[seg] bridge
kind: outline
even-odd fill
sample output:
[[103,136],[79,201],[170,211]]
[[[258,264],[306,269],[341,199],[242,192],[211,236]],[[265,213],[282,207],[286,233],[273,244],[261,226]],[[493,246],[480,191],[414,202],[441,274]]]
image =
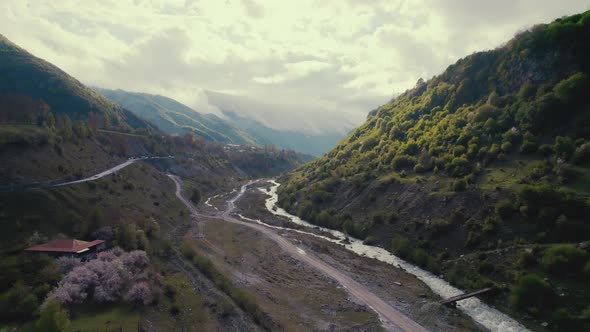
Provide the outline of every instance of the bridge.
[[446,299],[439,301],[440,304],[451,307],[455,307],[456,306],[456,302],[462,300],[482,294],[488,292],[492,291],[494,289],[493,287],[489,287],[472,292],[459,295]]

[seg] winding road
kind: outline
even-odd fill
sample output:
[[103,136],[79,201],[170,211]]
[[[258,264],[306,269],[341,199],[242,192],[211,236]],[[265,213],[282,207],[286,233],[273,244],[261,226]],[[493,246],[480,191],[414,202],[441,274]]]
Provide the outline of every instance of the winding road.
[[97,180],[101,178],[117,172],[118,171],[138,161],[145,160],[150,160],[172,158],[172,156],[156,156],[152,157],[131,158],[126,161],[106,170],[88,177],[70,181],[54,181],[39,183],[35,183],[19,185],[6,185],[0,186],[0,192],[11,192],[28,190],[35,189],[47,189],[61,187],[86,182]]
[[[255,181],[251,181],[242,187],[238,194],[231,199],[227,201],[227,207],[222,213],[206,216],[208,217],[221,219],[225,221],[249,227],[258,231],[276,243],[289,255],[311,266],[337,281],[343,287],[347,290],[349,294],[375,311],[379,316],[384,328],[390,331],[399,331],[418,332],[427,331],[426,329],[381,299],[362,285],[343,273],[313,255],[306,252],[281,236],[274,230],[259,224],[255,224],[242,221],[235,218],[231,215],[235,207],[235,203],[245,192],[247,187]],[[167,175],[175,182],[176,188],[175,194],[187,207],[193,215],[201,215],[191,202],[182,195],[182,181],[175,175]]]

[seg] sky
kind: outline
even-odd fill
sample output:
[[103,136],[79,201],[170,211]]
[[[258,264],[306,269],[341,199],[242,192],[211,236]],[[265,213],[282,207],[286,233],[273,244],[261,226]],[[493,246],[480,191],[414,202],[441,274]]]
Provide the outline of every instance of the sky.
[[[517,33],[537,24],[590,9],[589,0],[503,0],[487,1],[465,0],[300,0],[296,1],[228,0],[111,0],[91,1],[59,0],[0,0],[0,33],[35,55],[56,65],[86,84],[106,88],[161,94],[178,100],[204,113],[219,113],[219,108],[211,102],[207,90],[231,95],[232,104],[239,109],[241,98],[245,99],[243,112],[266,118],[271,111],[275,115],[266,123],[275,127],[320,130],[347,130],[362,123],[367,113],[414,85],[419,78],[431,78],[459,59],[474,52],[499,47]],[[264,103],[264,112],[257,110],[253,101]]]

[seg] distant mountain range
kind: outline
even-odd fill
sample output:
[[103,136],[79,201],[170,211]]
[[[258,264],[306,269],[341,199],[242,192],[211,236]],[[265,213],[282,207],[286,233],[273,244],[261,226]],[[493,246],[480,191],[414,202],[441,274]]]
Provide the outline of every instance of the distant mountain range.
[[181,135],[191,132],[210,141],[227,142],[239,144],[259,144],[247,134],[246,134],[222,119],[212,114],[201,114],[189,107],[170,98],[164,96],[118,90],[113,90],[98,88],[93,88],[98,92],[114,102],[129,110],[138,116],[151,122],[157,126],[163,131],[170,134],[177,134]]
[[[98,92],[140,117],[150,121],[164,132],[181,135],[192,132],[211,141],[258,145],[262,146],[271,144],[283,149],[290,149],[316,156],[320,156],[334,146],[346,134],[339,132],[317,133],[300,129],[279,129],[273,128],[254,117],[252,113],[236,108],[235,103],[229,108],[227,103],[222,102],[220,96],[226,96],[233,99],[241,97],[220,94],[208,91],[206,96],[218,98],[211,98],[210,103],[221,110],[223,118],[213,114],[203,114],[175,100],[164,96],[118,90],[112,90],[100,88],[93,88]],[[249,103],[247,108],[265,107],[260,105]]]

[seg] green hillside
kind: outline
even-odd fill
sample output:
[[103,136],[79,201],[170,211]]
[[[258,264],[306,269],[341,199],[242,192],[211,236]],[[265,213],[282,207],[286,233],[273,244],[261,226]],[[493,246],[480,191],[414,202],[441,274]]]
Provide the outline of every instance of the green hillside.
[[532,327],[539,328],[541,316],[554,329],[563,329],[579,323],[577,318],[590,313],[590,287],[581,280],[590,277],[589,245],[590,144],[590,11],[534,27],[520,34],[500,48],[470,55],[449,66],[445,72],[427,81],[420,79],[414,87],[380,108],[363,124],[325,156],[281,178],[280,204],[288,210],[316,224],[344,230],[351,235],[388,248],[402,257],[445,277],[465,289],[476,289],[492,284],[501,290],[494,304],[526,320]]
[[[131,113],[90,89],[57,67],[29,53],[8,40],[0,34],[0,94],[4,100],[6,96],[25,96],[34,100],[40,100],[47,104],[52,113],[59,115],[65,114],[74,121],[85,121],[92,117],[99,118],[101,127],[118,128],[126,128],[130,126],[134,128],[147,127],[147,123]],[[3,116],[8,110],[3,106],[2,110]]]
[[178,134],[180,135],[192,132],[210,141],[223,142],[229,142],[239,144],[257,144],[254,140],[246,134],[225,121],[212,114],[201,114],[187,106],[167,97],[142,93],[129,92],[121,90],[111,90],[99,88],[93,88],[99,93],[105,96],[114,102],[129,110],[138,116],[150,121],[159,127],[161,130],[170,134]]

